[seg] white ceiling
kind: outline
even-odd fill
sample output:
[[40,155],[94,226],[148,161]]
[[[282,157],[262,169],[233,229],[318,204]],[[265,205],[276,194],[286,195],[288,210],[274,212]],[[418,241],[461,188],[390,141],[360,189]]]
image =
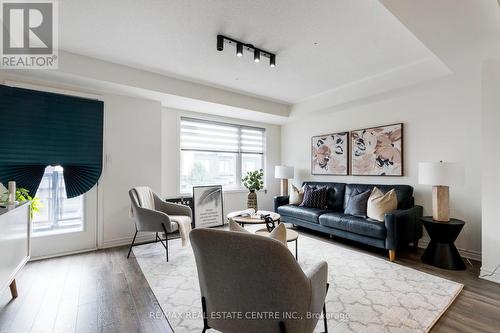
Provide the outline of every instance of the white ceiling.
[[[437,58],[414,35],[376,0],[317,0],[313,1],[267,0],[197,0],[144,1],[130,0],[60,0],[60,48],[67,51],[157,73],[211,85],[290,104],[301,102],[315,96],[399,69]],[[265,60],[256,65],[248,53],[242,58],[236,58],[234,48],[228,47],[222,53],[216,50],[216,36],[218,32],[247,42],[277,54],[277,68],[271,69]]]

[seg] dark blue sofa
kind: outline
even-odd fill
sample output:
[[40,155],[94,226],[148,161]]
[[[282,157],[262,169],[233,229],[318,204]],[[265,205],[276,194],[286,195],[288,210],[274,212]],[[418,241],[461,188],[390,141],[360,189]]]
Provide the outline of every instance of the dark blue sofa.
[[[343,183],[321,182],[303,182],[312,186],[328,186],[328,200],[326,209],[311,208],[289,205],[289,196],[279,196],[274,198],[274,210],[281,215],[281,221],[359,242],[380,248],[389,250],[389,257],[392,262],[395,258],[396,250],[410,243],[417,247],[418,241],[422,236],[422,224],[421,219],[423,212],[423,208],[414,204],[413,187],[407,185],[347,184]],[[385,193],[390,190],[395,189],[398,201],[398,209],[390,214],[385,214],[385,222],[344,214],[347,203],[352,193],[357,193],[373,189],[374,185]]]

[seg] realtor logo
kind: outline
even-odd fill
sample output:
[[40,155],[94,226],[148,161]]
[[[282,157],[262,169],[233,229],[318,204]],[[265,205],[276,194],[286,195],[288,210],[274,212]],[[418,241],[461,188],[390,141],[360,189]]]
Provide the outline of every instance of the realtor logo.
[[57,0],[0,0],[2,25],[1,38],[1,58],[0,67],[14,69],[57,69],[58,52]]

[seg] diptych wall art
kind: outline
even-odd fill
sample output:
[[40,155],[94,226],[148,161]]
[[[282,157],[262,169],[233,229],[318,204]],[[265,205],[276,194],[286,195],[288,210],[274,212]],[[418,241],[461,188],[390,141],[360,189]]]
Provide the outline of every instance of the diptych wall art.
[[390,125],[351,131],[351,175],[357,175],[388,176],[403,176],[403,124],[395,124]]
[[344,132],[340,133],[337,133],[312,137],[311,156],[311,173],[314,175],[348,175],[348,160],[349,162],[348,153],[349,138],[348,132]]

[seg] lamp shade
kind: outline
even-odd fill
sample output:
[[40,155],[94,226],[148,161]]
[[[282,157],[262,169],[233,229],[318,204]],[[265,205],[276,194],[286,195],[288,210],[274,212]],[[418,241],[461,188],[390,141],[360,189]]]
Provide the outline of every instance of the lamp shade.
[[463,168],[456,163],[436,162],[420,162],[419,165],[419,184],[447,186],[462,185],[464,181],[464,175]]
[[275,178],[280,179],[293,179],[294,177],[294,169],[293,167],[285,166],[275,166]]

